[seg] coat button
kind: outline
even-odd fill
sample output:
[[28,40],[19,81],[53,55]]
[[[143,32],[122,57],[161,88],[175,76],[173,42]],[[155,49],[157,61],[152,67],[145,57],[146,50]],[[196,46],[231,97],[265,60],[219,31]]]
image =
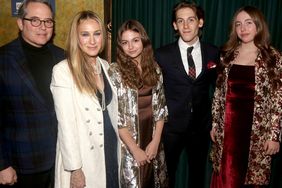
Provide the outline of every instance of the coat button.
[[90,120],[87,120],[86,123],[90,123]]
[[88,111],[89,111],[89,108],[85,107],[85,110]]
[[99,108],[97,108],[97,111],[101,111],[101,109]]
[[103,123],[99,121],[97,122],[99,125]]
[[92,134],[92,132],[89,132],[90,137]]
[[101,149],[103,146],[103,144],[100,144]]
[[103,136],[103,133],[98,134],[101,136]]
[[94,148],[94,146],[90,146],[92,147],[89,149],[93,150]]

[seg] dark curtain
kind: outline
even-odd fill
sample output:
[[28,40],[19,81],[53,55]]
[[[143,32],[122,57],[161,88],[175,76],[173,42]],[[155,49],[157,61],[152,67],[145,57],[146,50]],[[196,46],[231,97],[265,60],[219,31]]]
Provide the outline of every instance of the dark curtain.
[[112,57],[115,61],[115,55],[116,51],[114,47],[115,47],[115,42],[118,28],[125,20],[130,19],[135,19],[142,23],[148,34],[151,40],[153,47],[156,48],[173,41],[174,32],[171,26],[171,17],[170,10],[176,2],[175,0],[117,0],[113,0],[112,3],[113,3],[112,8],[113,12],[112,17],[112,24],[113,28],[112,33],[113,39],[112,43],[113,47],[112,53],[113,55]]
[[272,45],[282,51],[282,26],[281,28],[282,20],[282,13],[281,15],[282,7],[282,0],[227,0],[229,1],[221,0],[198,0],[197,2],[205,11],[205,20],[203,36],[203,40],[214,44],[220,46],[226,41],[228,36],[230,23],[234,13],[236,10],[243,6],[248,5],[254,6],[260,9],[263,13],[268,24],[271,35],[272,41]]
[[[257,7],[263,12],[269,26],[273,46],[282,52],[282,0],[195,0],[194,2],[202,7],[205,11],[205,20],[202,38],[203,41],[211,43],[220,46],[227,40],[230,22],[235,11],[240,7],[246,5],[251,5]],[[153,47],[156,48],[171,42],[175,40],[175,37],[171,22],[171,11],[174,4],[181,1],[179,0],[113,0],[112,11],[113,9],[112,19],[113,31],[113,57],[115,60],[115,42],[118,26],[120,26],[122,22],[128,19],[136,19],[142,23],[146,30],[151,40]]]
[[[263,12],[269,27],[273,46],[282,52],[282,0],[195,0],[194,2],[202,7],[205,11],[205,20],[202,38],[203,41],[211,43],[220,46],[227,40],[230,22],[235,11],[241,6],[250,5],[257,7]],[[113,25],[112,34],[112,58],[115,62],[115,43],[117,30],[121,23],[128,19],[136,19],[142,23],[146,30],[151,40],[154,49],[176,40],[171,21],[171,14],[172,8],[175,3],[180,2],[180,0],[112,0],[112,27]],[[282,188],[282,151],[274,157],[272,171],[270,188]],[[176,184],[176,188],[187,188],[185,181],[187,173],[186,155],[184,151],[178,169],[178,178]],[[212,170],[211,163],[207,168],[207,188],[209,183]]]

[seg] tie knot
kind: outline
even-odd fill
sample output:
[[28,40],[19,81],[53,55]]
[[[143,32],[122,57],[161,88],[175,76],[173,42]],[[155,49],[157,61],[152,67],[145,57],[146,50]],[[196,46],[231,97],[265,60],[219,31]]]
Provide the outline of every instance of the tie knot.
[[193,50],[193,46],[187,48],[187,53],[191,54],[192,50]]

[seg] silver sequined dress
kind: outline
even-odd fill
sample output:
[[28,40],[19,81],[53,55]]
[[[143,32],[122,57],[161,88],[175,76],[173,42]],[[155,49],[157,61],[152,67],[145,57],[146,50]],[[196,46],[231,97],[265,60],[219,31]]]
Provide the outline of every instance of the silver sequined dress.
[[[139,125],[138,102],[138,90],[132,89],[124,85],[121,81],[121,77],[117,63],[112,63],[109,72],[112,81],[114,86],[117,90],[118,100],[118,127],[120,128],[127,127],[137,144],[140,145],[140,140],[143,138],[140,138]],[[146,188],[142,186],[142,182],[140,178],[140,169],[135,161],[133,157],[125,145],[126,144],[122,144],[121,149],[121,180],[120,180],[122,188]],[[162,81],[162,76],[161,72],[158,67],[156,70],[160,79],[159,80],[156,86],[152,87],[152,105],[151,103],[152,111],[152,132],[154,132],[157,120],[166,120],[168,113],[166,105]],[[164,188],[168,187],[167,184],[167,174],[165,161],[163,147],[160,143],[158,155],[153,162],[153,171],[154,185],[151,186],[157,188]]]

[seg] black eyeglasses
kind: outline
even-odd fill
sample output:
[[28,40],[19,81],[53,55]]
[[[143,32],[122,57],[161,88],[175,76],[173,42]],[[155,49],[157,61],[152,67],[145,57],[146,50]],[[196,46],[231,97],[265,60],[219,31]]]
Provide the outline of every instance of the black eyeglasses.
[[32,26],[37,27],[39,27],[42,23],[43,22],[45,26],[45,27],[50,28],[52,28],[54,25],[55,21],[51,19],[41,20],[38,18],[23,18],[23,20],[25,20],[30,21]]

